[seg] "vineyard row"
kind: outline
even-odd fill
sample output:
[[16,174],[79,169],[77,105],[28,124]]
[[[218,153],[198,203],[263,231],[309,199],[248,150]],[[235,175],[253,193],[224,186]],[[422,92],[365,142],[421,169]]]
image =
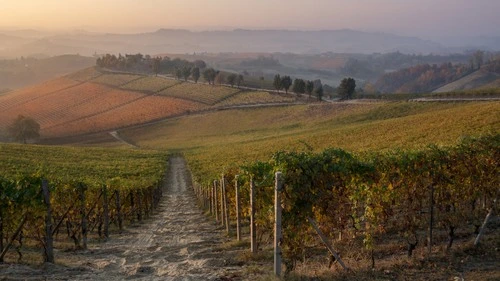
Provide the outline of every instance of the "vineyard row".
[[[412,151],[400,151],[355,155],[339,149],[329,149],[319,153],[305,152],[276,152],[269,161],[252,163],[239,168],[224,172],[221,179],[213,180],[208,183],[195,185],[195,191],[202,207],[206,208],[226,229],[228,233],[232,232],[230,221],[236,221],[236,237],[241,240],[241,224],[249,225],[250,229],[251,251],[255,252],[262,241],[255,241],[256,237],[271,237],[275,221],[275,208],[279,205],[283,208],[282,237],[279,242],[283,250],[283,259],[288,272],[292,270],[319,234],[332,254],[336,253],[329,242],[334,241],[339,245],[355,245],[359,251],[370,255],[374,267],[377,246],[387,239],[396,237],[398,241],[405,241],[408,256],[412,256],[418,245],[427,245],[426,252],[430,255],[437,243],[443,243],[448,250],[459,236],[477,237],[484,228],[484,219],[491,216],[498,207],[500,179],[500,134],[491,134],[478,138],[468,138],[451,147],[430,146],[424,149]],[[277,181],[274,174],[278,171],[283,173],[279,202],[275,205]],[[234,179],[234,188],[230,187],[228,179]]]

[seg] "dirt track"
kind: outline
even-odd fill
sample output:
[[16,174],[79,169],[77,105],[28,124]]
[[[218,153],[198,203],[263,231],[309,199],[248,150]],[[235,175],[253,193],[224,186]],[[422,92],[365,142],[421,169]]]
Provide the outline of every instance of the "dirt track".
[[223,242],[224,238],[216,226],[205,217],[197,206],[186,165],[183,158],[171,158],[170,163],[170,170],[165,184],[166,192],[160,206],[153,217],[144,223],[135,227],[130,228],[123,234],[112,236],[111,240],[105,243],[90,246],[88,251],[76,253],[56,253],[56,265],[45,265],[43,269],[35,269],[21,265],[0,265],[0,279],[29,280],[103,280],[122,280],[126,279],[143,280],[214,280],[220,277],[229,275],[241,269],[235,266],[231,266],[230,253],[214,250]]

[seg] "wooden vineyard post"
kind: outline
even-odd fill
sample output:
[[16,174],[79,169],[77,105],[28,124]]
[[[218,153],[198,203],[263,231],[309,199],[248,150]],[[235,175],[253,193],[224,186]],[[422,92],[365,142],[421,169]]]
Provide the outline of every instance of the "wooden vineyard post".
[[201,204],[204,210],[205,209],[206,209],[205,193],[204,191],[205,191],[203,187],[201,186],[199,187],[200,197]]
[[256,253],[257,251],[256,239],[255,212],[255,187],[253,177],[250,180],[250,229],[251,253]]
[[149,191],[146,187],[146,189],[143,189],[143,193],[141,197],[142,199],[143,206],[143,210],[144,218],[148,218],[150,216],[149,209],[150,211],[149,204]]
[[429,211],[430,215],[428,231],[428,252],[429,256],[432,252],[433,236],[434,211],[434,186],[431,185],[430,188],[430,204]]
[[282,177],[282,172],[276,172],[275,177],[275,213],[274,236],[274,272],[277,277],[281,277],[281,268],[282,254],[281,250],[282,230],[282,217],[281,198],[281,194],[283,186]]
[[240,218],[240,206],[239,191],[239,187],[238,180],[239,176],[237,174],[235,177],[235,192],[236,218],[237,236],[237,241],[241,241],[241,237]]
[[225,182],[225,178],[223,174],[222,179],[222,186],[223,192],[222,190],[223,195],[224,211],[224,217],[226,229],[226,231],[229,235],[229,229],[230,231],[229,224],[229,218],[228,207],[227,192]]
[[[1,208],[0,211],[0,253],[3,252],[4,247],[3,240],[4,235],[3,228],[3,214]],[[4,261],[0,259],[0,263],[1,263]]]
[[138,221],[141,222],[142,222],[142,199],[141,192],[139,189],[137,192],[137,210],[136,212]]
[[103,196],[103,210],[104,230],[104,235],[106,241],[109,237],[109,213],[108,196],[108,192],[106,184],[105,186],[104,184],[102,188]]
[[213,215],[213,202],[212,198],[213,192],[213,188],[210,186],[207,187],[207,192],[208,198],[207,198],[209,205],[209,214],[212,215]]
[[86,206],[85,193],[86,187],[82,184],[80,184],[79,194],[80,204],[81,222],[82,236],[82,240],[83,246],[82,244],[83,249],[87,249],[87,223]]
[[149,195],[150,201],[150,215],[154,215],[153,214],[155,207],[155,188],[150,186],[149,191],[150,197]]
[[52,230],[53,232],[52,216],[52,212],[50,198],[50,193],[48,184],[47,180],[43,180],[41,185],[44,202],[46,209],[45,223],[44,252],[44,261],[50,263],[54,263],[53,241],[53,237]]
[[209,212],[211,208],[210,203],[210,201],[209,188],[205,186],[203,190],[204,190],[204,199],[205,209],[209,210]]
[[325,235],[323,233],[319,228],[315,222],[312,218],[307,218],[309,222],[313,227],[320,238],[330,252],[344,269],[344,270],[348,271],[349,269],[343,262],[340,257],[329,242]]
[[214,193],[214,199],[215,205],[214,203],[215,210],[216,222],[220,221],[219,220],[219,216],[218,199],[217,184],[217,180],[215,180],[213,181]]
[[117,190],[115,192],[115,204],[116,208],[118,225],[120,232],[123,230],[123,219],[121,209],[121,203],[120,192],[121,191]]
[[130,219],[130,223],[133,223],[134,221],[134,212],[135,206],[134,197],[134,193],[132,190],[129,194],[130,200],[131,212],[129,214]]
[[20,233],[21,232],[23,227],[27,220],[27,216],[26,212],[23,216],[22,220],[18,226],[16,230],[9,241],[7,243],[3,250],[0,254],[0,261],[2,261],[3,262],[5,255],[12,245],[15,239]]
[[[493,213],[493,208],[492,206],[488,213],[484,221],[476,238],[474,242],[474,246],[477,247],[479,244],[480,239],[483,234],[484,231],[487,225],[489,220]],[[496,202],[496,200],[493,201]]]
[[223,192],[224,194],[223,187],[223,182],[222,180],[219,184],[220,202],[220,206],[221,210],[220,211],[220,216],[221,224],[223,227],[225,222],[224,209],[224,197]]
[[216,221],[218,220],[218,216],[217,201],[217,194],[216,181],[213,182],[212,191],[212,197],[213,211],[213,215],[215,215]]

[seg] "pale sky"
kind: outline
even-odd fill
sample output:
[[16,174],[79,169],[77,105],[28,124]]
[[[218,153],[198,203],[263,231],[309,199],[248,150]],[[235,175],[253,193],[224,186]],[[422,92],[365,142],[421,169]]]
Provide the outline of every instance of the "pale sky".
[[387,32],[402,35],[426,37],[479,35],[500,36],[500,0],[247,0],[243,1],[237,0],[0,0],[0,28],[25,28],[61,30],[83,28],[91,31],[122,32],[153,31],[159,28],[183,28],[195,30],[209,30],[241,28],[258,29],[297,29],[310,30],[333,29],[349,29]]

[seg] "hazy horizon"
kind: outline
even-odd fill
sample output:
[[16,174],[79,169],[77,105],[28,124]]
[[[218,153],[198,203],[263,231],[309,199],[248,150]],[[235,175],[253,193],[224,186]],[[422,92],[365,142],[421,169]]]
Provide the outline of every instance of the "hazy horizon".
[[68,0],[63,2],[56,0],[24,0],[16,1],[0,0],[0,29],[31,29],[55,31],[62,31],[82,29],[93,32],[112,32],[121,33],[150,32],[161,28],[172,29],[186,29],[196,31],[210,30],[253,29],[329,30],[350,29],[371,32],[380,32],[419,37],[426,39],[481,36],[499,36],[500,17],[496,14],[500,9],[500,1],[494,0],[467,1],[463,0],[441,0],[438,4],[431,0],[408,1],[392,0],[359,0],[355,1],[337,0],[317,0],[313,3],[301,0],[257,0],[251,1],[215,0],[208,3],[198,0],[185,1],[179,0],[150,0],[138,2],[131,0]]

